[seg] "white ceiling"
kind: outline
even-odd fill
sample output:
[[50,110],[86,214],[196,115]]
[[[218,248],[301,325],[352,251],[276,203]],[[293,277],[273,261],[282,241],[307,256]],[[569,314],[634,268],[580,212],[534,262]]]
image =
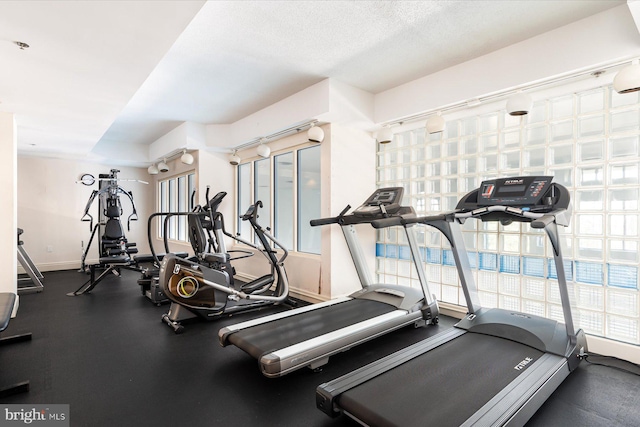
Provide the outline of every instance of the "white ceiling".
[[[218,124],[234,122],[329,77],[374,94],[477,57],[619,5],[625,1],[577,1],[497,0],[455,1],[449,0],[403,1],[50,1],[0,1],[0,111],[16,114],[19,153],[59,157],[90,158],[95,147],[114,145],[150,144],[183,122]],[[21,50],[14,44],[16,40],[30,44],[29,49]]]

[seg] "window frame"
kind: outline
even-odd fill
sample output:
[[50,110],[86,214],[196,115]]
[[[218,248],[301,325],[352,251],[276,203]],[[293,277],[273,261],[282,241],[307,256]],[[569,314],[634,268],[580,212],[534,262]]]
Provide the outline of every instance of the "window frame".
[[[157,181],[157,195],[156,212],[160,213],[175,212],[187,212],[193,209],[190,191],[196,188],[196,174],[195,170],[185,172]],[[168,242],[189,243],[189,239],[187,229],[187,216],[171,217],[168,222]],[[164,216],[160,215],[156,227],[158,239],[164,239]]]
[[[277,213],[276,202],[276,159],[284,155],[291,154],[293,167],[292,188],[292,210],[291,214],[293,230],[292,237],[292,247],[290,248],[286,245],[288,251],[313,256],[321,256],[321,250],[317,253],[303,251],[299,250],[299,237],[298,216],[299,208],[298,185],[298,153],[302,150],[316,148],[321,151],[321,146],[317,144],[306,143],[279,150],[266,159],[256,157],[247,159],[238,165],[235,172],[236,198],[235,202],[236,212],[235,225],[242,238],[251,243],[255,241],[253,234],[249,236],[244,234],[241,217],[249,206],[243,206],[243,199],[247,190],[249,190],[249,203],[255,203],[256,183],[256,162],[269,160],[270,197],[269,204],[270,209],[269,224],[258,223],[278,240],[277,230],[275,226]],[[249,171],[248,182],[242,182],[242,171]],[[320,199],[322,190],[320,182],[320,189],[319,193]],[[320,163],[322,165],[321,153],[319,153]],[[321,205],[321,199],[318,204]]]

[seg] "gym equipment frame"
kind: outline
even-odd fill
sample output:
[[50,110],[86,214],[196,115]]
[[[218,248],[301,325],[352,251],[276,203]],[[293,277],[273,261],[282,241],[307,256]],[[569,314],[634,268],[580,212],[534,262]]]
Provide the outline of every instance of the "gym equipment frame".
[[[25,293],[41,292],[44,290],[44,286],[42,282],[44,276],[33,262],[23,246],[24,242],[20,240],[20,236],[24,233],[23,229],[19,228],[17,230],[17,257],[18,261],[25,271],[28,277],[26,278],[18,278],[18,294]],[[25,283],[31,283],[26,285]]]
[[[226,193],[222,191],[207,203],[207,208],[188,213],[171,213],[165,216],[165,237],[167,220],[173,215],[187,215],[189,226],[189,237],[195,253],[194,259],[182,259],[169,253],[162,259],[159,275],[159,285],[164,295],[172,301],[169,311],[162,316],[162,320],[173,329],[176,334],[184,331],[182,323],[186,319],[199,318],[210,320],[240,312],[254,311],[270,305],[288,303],[293,306],[294,302],[288,302],[289,285],[284,265],[288,252],[286,248],[257,223],[258,210],[263,206],[261,200],[250,206],[241,219],[249,222],[260,244],[253,244],[226,232],[222,214],[216,210]],[[236,283],[233,278],[235,271],[230,261],[251,256],[254,252],[243,250],[227,251],[224,239],[225,235],[255,250],[264,256],[269,263],[271,269],[269,273],[247,283]],[[274,245],[283,254],[278,258]],[[242,254],[234,258],[230,256],[235,252]],[[168,244],[165,238],[165,248],[168,252]],[[151,217],[148,230],[151,230]]]
[[401,224],[405,232],[413,261],[421,285],[419,289],[389,284],[374,284],[371,278],[364,253],[358,241],[354,224],[370,224],[375,220],[390,217],[407,218],[416,217],[413,208],[400,205],[403,193],[403,187],[378,189],[359,207],[350,214],[345,214],[351,207],[347,206],[338,216],[310,221],[312,226],[338,224],[342,230],[358,276],[362,289],[348,296],[225,327],[218,332],[220,343],[224,346],[233,344],[258,360],[261,372],[268,377],[278,377],[304,367],[316,369],[328,363],[330,356],[405,326],[437,323],[439,314],[436,300],[429,291],[412,226]]
[[[569,193],[565,187],[552,182],[551,176],[505,178],[484,181],[480,187],[460,199],[455,212],[400,221],[406,223],[432,223],[444,234],[450,244],[467,304],[468,314],[451,329],[395,353],[318,387],[316,393],[317,407],[332,417],[343,413],[364,425],[407,426],[439,425],[454,426],[522,426],[579,364],[587,349],[584,331],[574,329],[558,226],[568,226],[571,212]],[[469,219],[500,222],[505,226],[513,221],[527,223],[534,229],[543,229],[550,241],[563,311],[564,323],[542,317],[510,310],[481,307],[468,256],[465,249],[460,224]],[[398,220],[380,220],[373,226],[384,227]],[[394,393],[379,393],[392,388]]]

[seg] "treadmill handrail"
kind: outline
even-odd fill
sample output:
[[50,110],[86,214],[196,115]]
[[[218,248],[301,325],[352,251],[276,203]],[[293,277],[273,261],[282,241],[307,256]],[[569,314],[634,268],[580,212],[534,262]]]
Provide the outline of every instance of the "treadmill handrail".
[[[316,219],[310,220],[310,226],[318,226],[330,224],[338,224],[342,226],[361,224],[373,224],[379,221],[388,220],[397,221],[397,218],[404,218],[409,219],[416,216],[414,209],[410,206],[401,206],[398,211],[392,214],[387,214],[384,210],[384,206],[380,204],[381,208],[379,215],[382,215],[382,218],[375,219],[374,217],[365,216],[361,216],[353,214],[344,215],[347,209],[343,210],[340,214],[334,217]],[[393,223],[375,228],[381,228],[396,225],[404,225],[401,223]],[[383,221],[381,224],[385,224]]]
[[456,219],[476,218],[494,212],[502,212],[517,217],[522,217],[530,219],[537,219],[542,218],[546,214],[527,211],[513,206],[497,205],[483,207],[465,212],[456,212],[454,215]]
[[393,226],[408,225],[418,223],[428,223],[438,221],[442,221],[447,219],[447,214],[439,214],[419,217],[411,214],[401,215],[372,221],[372,226],[377,229]]

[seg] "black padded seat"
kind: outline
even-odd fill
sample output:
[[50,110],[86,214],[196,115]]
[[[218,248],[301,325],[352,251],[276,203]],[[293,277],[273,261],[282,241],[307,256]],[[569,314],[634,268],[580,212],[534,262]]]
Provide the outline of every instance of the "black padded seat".
[[124,232],[121,225],[119,220],[109,219],[106,223],[105,227],[104,238],[108,240],[115,240],[124,238]]
[[99,263],[105,265],[113,265],[118,264],[127,265],[131,262],[131,258],[127,255],[118,255],[120,256],[115,256],[103,257],[99,258]]
[[[0,292],[0,332],[5,330],[8,326],[15,303],[16,299],[16,294],[8,292]],[[29,381],[24,381],[12,385],[0,388],[0,398],[2,398],[15,394],[29,391],[30,384]],[[4,345],[24,341],[31,340],[32,336],[30,332],[25,334],[23,334],[0,338],[0,345]]]
[[[140,254],[142,255],[137,255],[133,257],[134,261],[137,263],[142,263],[153,262],[154,258],[152,254]],[[184,258],[188,257],[188,253],[186,252],[178,252],[176,253],[172,253],[176,256],[180,258]],[[157,257],[161,262],[162,260],[166,254],[158,254]]]
[[16,294],[7,292],[0,292],[0,332],[6,329],[9,323],[16,299]]

